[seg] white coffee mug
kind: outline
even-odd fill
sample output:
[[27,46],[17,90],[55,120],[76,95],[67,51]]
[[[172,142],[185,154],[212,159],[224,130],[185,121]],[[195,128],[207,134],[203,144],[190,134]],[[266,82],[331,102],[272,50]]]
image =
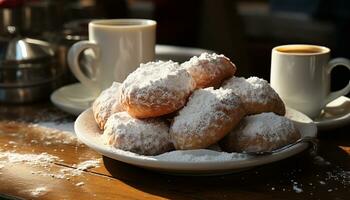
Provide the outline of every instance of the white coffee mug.
[[[108,88],[112,83],[114,81],[119,82],[123,82],[127,75],[136,69],[140,63],[145,63],[155,59],[156,26],[156,22],[152,20],[140,19],[112,19],[108,20],[95,20],[89,23],[89,40],[75,43],[70,49],[68,53],[68,63],[72,72],[79,81],[97,95],[104,89]],[[96,69],[90,70],[95,73],[92,79],[87,77],[82,71],[78,63],[79,56],[85,49],[90,49],[94,52],[96,60],[91,66]]]
[[350,80],[346,87],[338,91],[334,92],[330,92],[330,75],[333,68],[339,65],[346,66],[350,71],[350,60],[343,58],[338,58],[330,60],[330,49],[326,47],[313,45],[295,44],[297,45],[288,45],[278,46],[272,49],[271,72],[271,85],[280,96],[286,105],[302,112],[312,118],[317,117],[326,104],[343,95],[346,95],[350,90]]

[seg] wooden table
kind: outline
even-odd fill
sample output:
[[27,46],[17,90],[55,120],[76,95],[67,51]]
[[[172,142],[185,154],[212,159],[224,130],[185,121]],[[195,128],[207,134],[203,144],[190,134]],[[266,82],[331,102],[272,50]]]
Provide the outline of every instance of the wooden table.
[[[0,198],[11,199],[140,199],[245,199],[253,200],[262,199],[350,199],[350,126],[327,132],[319,133],[320,140],[319,157],[312,157],[307,151],[295,156],[276,163],[266,165],[242,172],[228,175],[204,177],[192,177],[165,175],[143,169],[119,162],[102,156],[80,143],[73,137],[61,131],[63,129],[71,130],[75,117],[60,111],[49,103],[40,103],[23,106],[0,105]],[[12,155],[19,155],[36,156],[41,155],[55,157],[47,162],[33,164],[22,159],[16,160]],[[86,167],[84,171],[78,170],[80,163],[93,160],[100,166],[90,168]]]

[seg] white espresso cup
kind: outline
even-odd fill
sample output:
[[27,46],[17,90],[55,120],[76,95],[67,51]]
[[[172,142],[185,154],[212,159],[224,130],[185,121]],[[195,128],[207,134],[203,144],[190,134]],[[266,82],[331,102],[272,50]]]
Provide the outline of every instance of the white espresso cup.
[[[97,95],[103,90],[109,87],[113,81],[119,82],[123,82],[126,77],[138,67],[140,63],[146,63],[155,59],[156,24],[156,22],[152,20],[140,19],[111,19],[109,20],[95,20],[89,23],[89,40],[75,43],[70,49],[68,53],[68,63],[72,72],[79,81]],[[88,65],[95,69],[87,70],[94,72],[93,78],[86,76],[82,71],[78,61],[80,54],[87,49],[91,49],[95,55],[95,59],[93,63]]]
[[350,80],[346,87],[338,91],[334,92],[330,92],[330,75],[333,68],[339,65],[345,66],[350,70],[350,60],[343,58],[337,58],[330,60],[330,49],[326,47],[313,45],[295,44],[297,45],[288,45],[278,46],[272,49],[271,72],[271,85],[280,96],[287,106],[291,107],[304,113],[313,119],[319,115],[326,104],[343,95],[346,95],[350,90]]

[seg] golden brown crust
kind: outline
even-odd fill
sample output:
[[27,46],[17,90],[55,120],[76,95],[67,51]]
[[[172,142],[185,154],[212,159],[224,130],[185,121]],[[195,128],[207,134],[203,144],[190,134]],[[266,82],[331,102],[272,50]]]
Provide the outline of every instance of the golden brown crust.
[[[146,99],[144,104],[140,101],[134,101],[137,97],[138,93],[136,92],[131,93],[127,96],[123,96],[121,99],[121,106],[132,116],[138,118],[146,118],[162,116],[168,114],[172,113],[176,111],[185,105],[187,100],[191,93],[182,93],[174,91],[168,91],[167,93],[173,97],[167,99],[156,105]],[[150,96],[152,96],[156,99],[161,100],[161,96],[165,92],[160,90],[150,91]],[[168,90],[165,87],[164,90]]]
[[119,88],[120,84],[118,83],[113,83],[111,87],[105,90],[97,97],[92,106],[93,114],[96,122],[98,126],[102,131],[106,122],[111,115],[115,113],[123,111],[123,109],[121,105],[119,100],[120,96],[120,90]]
[[286,111],[285,108],[285,106],[283,102],[280,98],[276,99],[274,98],[270,98],[268,102],[265,104],[258,103],[254,102],[245,102],[243,105],[245,109],[249,115],[262,113],[265,112],[273,112],[279,115],[284,116]]

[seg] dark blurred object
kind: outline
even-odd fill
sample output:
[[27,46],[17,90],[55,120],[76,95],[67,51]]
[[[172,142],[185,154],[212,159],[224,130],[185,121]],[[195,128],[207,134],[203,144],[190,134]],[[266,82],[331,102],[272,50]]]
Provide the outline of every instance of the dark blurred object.
[[350,1],[346,0],[334,0],[330,1],[326,0],[318,0],[318,10],[313,14],[314,18],[319,20],[328,21],[335,25],[335,33],[334,37],[335,43],[335,47],[333,53],[332,53],[334,57],[343,57],[350,58],[350,36],[349,38],[350,32]]
[[25,1],[26,0],[0,0],[0,7],[3,8],[13,8],[17,7],[22,6]]
[[244,27],[242,19],[238,12],[236,1],[228,0],[215,1],[209,0],[204,0],[202,3],[200,26],[198,37],[198,45],[202,48],[213,50],[219,53],[225,54],[228,57],[236,64],[238,69],[236,75],[248,77],[257,70],[251,68],[250,61],[250,56],[247,52],[247,42],[244,36]]
[[164,44],[170,44],[178,46],[197,46],[200,16],[201,9],[201,5],[200,0],[193,0],[189,1],[181,0],[177,1],[165,0],[154,0],[155,7],[154,14],[155,19],[157,22],[157,43]]
[[7,28],[8,26],[12,26],[16,27],[18,31],[22,25],[22,18],[21,20],[22,14],[22,6],[24,2],[24,0],[0,0],[0,35],[5,35],[9,32],[7,32]]
[[124,18],[128,17],[127,0],[96,0],[96,13],[94,17],[101,17],[109,19]]
[[10,103],[20,103],[36,101],[48,97],[52,90],[58,87],[63,70],[57,64],[54,58],[54,52],[50,44],[43,41],[22,37],[14,32],[15,27],[9,27],[12,37],[10,38],[6,38],[2,37],[0,41],[0,101]]
[[39,37],[47,32],[54,32],[61,29],[63,22],[63,18],[62,1],[45,0],[47,1],[39,0],[23,0],[21,1],[12,0],[8,1],[0,1],[0,35],[6,34],[6,26],[15,26],[18,32],[24,35],[32,37]]
[[[300,13],[307,17],[308,20],[312,22],[308,27],[316,27],[317,24],[321,24],[328,25],[329,29],[329,34],[320,37],[325,31],[320,30],[313,33],[314,37],[324,38],[321,41],[315,42],[311,39],[306,40],[304,43],[312,43],[324,45],[330,47],[332,50],[332,57],[341,57],[350,58],[350,1],[346,0],[311,0],[307,1],[301,0],[286,0],[282,1],[274,0],[270,0],[272,12],[277,13],[283,12],[291,15],[294,13]],[[350,72],[344,67],[338,67],[332,71],[332,77],[331,90],[338,90],[344,87],[349,82]],[[303,34],[305,39],[307,34],[304,30],[299,30],[294,27],[294,30],[289,31],[294,34],[298,33]],[[292,28],[293,28],[290,23],[285,23]],[[290,40],[290,42],[296,42],[291,40]]]
[[318,9],[319,0],[307,0],[309,1],[301,0],[282,0],[284,1],[276,0],[270,0],[270,8],[272,12],[287,12],[302,13],[306,13],[312,15],[316,13]]
[[67,22],[81,19],[100,18],[124,18],[128,17],[127,0],[96,0],[78,1],[64,0],[65,2],[63,7],[64,11],[64,18],[65,22]]
[[[350,1],[346,0],[334,0],[330,1],[326,0],[311,0],[307,1],[301,0],[286,0],[282,1],[274,0],[270,0],[271,6],[271,11],[274,13],[284,13],[290,15],[297,13],[302,14],[312,20],[314,24],[308,25],[311,27],[318,23],[326,23],[331,24],[332,31],[332,35],[329,35],[331,41],[325,41],[324,45],[332,47],[334,44],[334,48],[332,48],[334,57],[345,57],[350,58],[350,49],[349,51],[350,39],[349,37],[350,33]],[[333,41],[333,44],[329,43]]]
[[62,30],[63,18],[63,6],[61,1],[46,0],[48,1],[29,1],[24,4],[22,15],[22,27],[23,31],[22,33],[31,37],[39,37],[49,32],[54,32]]

